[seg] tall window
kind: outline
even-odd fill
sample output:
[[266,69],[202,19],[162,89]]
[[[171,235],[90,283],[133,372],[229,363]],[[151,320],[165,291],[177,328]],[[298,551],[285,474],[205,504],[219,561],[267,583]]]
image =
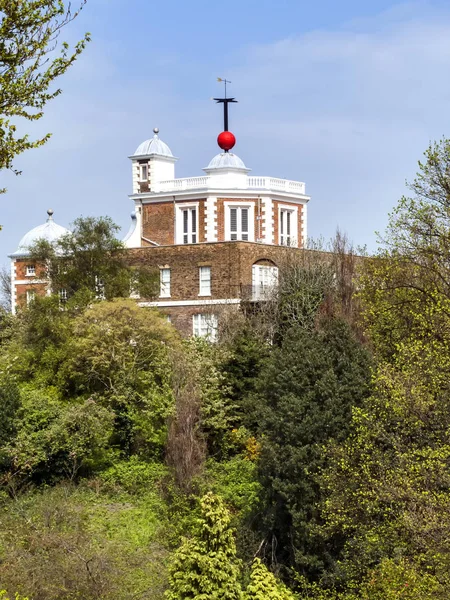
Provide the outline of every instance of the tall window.
[[140,180],[143,181],[147,181],[148,179],[148,165],[143,165],[140,165]]
[[230,207],[230,240],[238,240],[249,241],[249,207]]
[[217,316],[212,314],[197,314],[193,316],[193,335],[199,337],[207,339],[210,341],[216,341],[217,338],[218,324]]
[[204,296],[211,296],[211,267],[207,266],[199,267],[199,295]]
[[298,229],[297,220],[298,212],[297,208],[293,208],[281,207],[279,211],[279,244],[286,246],[297,246],[297,233]]
[[36,269],[35,265],[27,265],[26,270],[26,276],[34,276],[36,273]]
[[264,265],[259,265],[257,264],[252,266],[252,296],[253,300],[267,299],[272,291],[276,286],[278,282],[278,269],[276,266]]
[[160,297],[170,297],[171,293],[171,287],[170,289],[171,279],[171,275],[170,268],[161,268],[160,271]]
[[35,290],[27,290],[26,293],[26,300],[27,306],[35,300],[36,294]]
[[197,211],[196,206],[192,208],[186,208],[182,209],[182,243],[185,244],[193,243],[197,243]]
[[61,303],[66,303],[68,298],[67,289],[66,289],[63,288],[59,290],[59,298]]

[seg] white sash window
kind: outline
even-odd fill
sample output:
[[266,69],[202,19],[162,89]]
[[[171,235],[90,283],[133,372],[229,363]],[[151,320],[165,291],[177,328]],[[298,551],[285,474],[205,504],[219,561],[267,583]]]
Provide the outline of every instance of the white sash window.
[[298,208],[294,208],[280,207],[279,212],[279,241],[280,245],[297,247],[298,221]]
[[252,300],[258,300],[263,299],[268,297],[273,289],[278,285],[278,269],[276,266],[258,265],[253,265],[252,270]]
[[211,266],[199,267],[199,296],[211,296]]
[[171,275],[170,268],[161,268],[160,271],[160,297],[170,297],[171,293]]
[[237,202],[225,202],[225,239],[232,241],[254,241],[254,204],[241,205]]
[[212,314],[197,314],[193,316],[193,335],[197,337],[201,337],[209,340],[210,341],[215,341],[217,338],[218,323],[217,316]]
[[186,205],[176,207],[176,244],[189,244],[198,242],[198,203],[190,206]]

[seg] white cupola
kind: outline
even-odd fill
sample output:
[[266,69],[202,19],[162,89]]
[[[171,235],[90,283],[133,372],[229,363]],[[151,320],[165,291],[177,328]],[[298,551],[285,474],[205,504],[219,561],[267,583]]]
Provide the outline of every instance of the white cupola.
[[133,187],[133,194],[144,192],[152,191],[155,184],[163,181],[167,181],[175,179],[175,163],[178,159],[174,157],[169,147],[158,137],[159,129],[154,127],[154,136],[140,144],[133,155],[129,157],[132,161]]
[[246,167],[244,163],[237,155],[230,152],[222,152],[214,157],[206,168],[203,169],[208,176],[213,187],[229,188],[247,188],[247,175],[250,170]]

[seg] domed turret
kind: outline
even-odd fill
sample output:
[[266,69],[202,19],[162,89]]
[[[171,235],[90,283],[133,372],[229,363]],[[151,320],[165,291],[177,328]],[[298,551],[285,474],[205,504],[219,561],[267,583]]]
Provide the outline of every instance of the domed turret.
[[209,164],[204,170],[207,173],[212,170],[224,169],[229,170],[242,170],[246,172],[250,171],[250,169],[247,169],[244,163],[237,155],[230,152],[224,152],[217,155],[211,160]]
[[38,240],[44,240],[53,244],[64,235],[70,233],[70,231],[64,227],[56,223],[53,219],[53,209],[47,210],[48,217],[45,223],[34,228],[24,235],[20,241],[17,250],[9,257],[14,258],[25,257],[29,255],[29,250]]
[[149,192],[153,191],[153,186],[161,181],[170,180],[175,179],[175,169],[174,165],[177,160],[173,155],[168,145],[159,138],[159,128],[153,128],[154,134],[153,138],[146,140],[139,145],[134,154],[129,157],[132,161],[133,165],[133,193],[136,194]]

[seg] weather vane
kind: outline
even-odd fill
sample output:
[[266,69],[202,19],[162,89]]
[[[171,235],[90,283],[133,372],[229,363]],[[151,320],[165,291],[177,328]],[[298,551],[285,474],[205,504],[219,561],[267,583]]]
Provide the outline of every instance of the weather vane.
[[227,84],[232,82],[223,78],[217,78],[217,82],[223,82],[225,87],[225,98],[213,98],[218,103],[222,103],[224,107],[224,131],[228,132],[228,104],[238,102],[233,98],[227,98],[226,88]]

